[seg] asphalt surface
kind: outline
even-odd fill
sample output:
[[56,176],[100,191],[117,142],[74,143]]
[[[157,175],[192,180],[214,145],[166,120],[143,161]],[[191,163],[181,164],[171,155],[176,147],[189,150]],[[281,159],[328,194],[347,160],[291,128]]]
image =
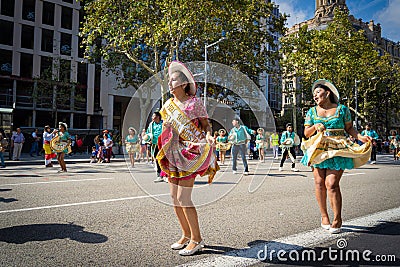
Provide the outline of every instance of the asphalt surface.
[[[290,172],[289,161],[284,165],[285,171],[278,173],[277,162],[260,163],[254,160],[250,161],[250,176],[233,175],[229,166],[224,166],[212,186],[206,185],[206,178],[197,179],[193,199],[197,206],[202,233],[207,245],[204,251],[192,257],[182,257],[168,247],[182,236],[170,203],[168,183],[152,183],[155,177],[153,166],[139,162],[134,169],[128,169],[124,159],[120,156],[109,164],[89,164],[87,156],[67,158],[68,173],[59,175],[54,168],[45,168],[41,159],[23,159],[18,162],[7,162],[7,168],[0,170],[0,266],[174,266],[187,263],[291,235],[319,228],[319,211],[314,197],[312,175],[309,169],[298,164],[299,173]],[[388,156],[378,156],[378,165],[366,165],[356,170],[346,171],[341,183],[343,198],[343,221],[398,207],[400,203],[400,165]],[[399,219],[382,223],[380,234],[373,229],[366,229],[364,233],[358,233],[348,240],[349,246],[363,245],[376,253],[392,253],[399,259]],[[335,265],[339,263],[320,263],[298,262],[290,265]],[[386,244],[387,250],[375,250],[370,244],[377,244],[380,249]],[[327,247],[333,244],[322,241],[318,247]],[[356,262],[355,265],[372,265],[365,262]],[[242,168],[240,160],[238,166]]]

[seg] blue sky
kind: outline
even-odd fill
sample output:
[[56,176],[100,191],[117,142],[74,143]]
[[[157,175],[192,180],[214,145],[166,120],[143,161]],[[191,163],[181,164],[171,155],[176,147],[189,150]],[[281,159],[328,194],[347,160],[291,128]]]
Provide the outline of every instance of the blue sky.
[[[400,0],[346,0],[346,5],[348,6],[350,13],[357,19],[362,18],[365,23],[374,19],[375,24],[380,23],[382,28],[382,36],[396,42],[400,41]],[[290,14],[287,23],[289,27],[296,23],[298,23],[313,18],[315,9],[316,0],[272,0],[279,5],[280,11],[282,13]]]

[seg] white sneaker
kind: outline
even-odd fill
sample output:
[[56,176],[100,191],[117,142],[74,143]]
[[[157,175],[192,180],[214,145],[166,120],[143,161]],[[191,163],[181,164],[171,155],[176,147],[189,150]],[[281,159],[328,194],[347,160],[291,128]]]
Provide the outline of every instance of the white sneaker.
[[292,171],[295,172],[299,172],[299,170],[295,168],[291,168]]
[[282,172],[283,170],[283,168],[281,167],[279,167],[279,171]]
[[250,172],[246,171],[243,173],[245,176],[249,175],[249,173]]
[[370,164],[376,164],[376,161],[371,161]]
[[237,170],[236,172],[234,169],[233,174],[237,174]]
[[154,181],[155,183],[160,182],[164,182],[164,179],[162,177],[158,176]]

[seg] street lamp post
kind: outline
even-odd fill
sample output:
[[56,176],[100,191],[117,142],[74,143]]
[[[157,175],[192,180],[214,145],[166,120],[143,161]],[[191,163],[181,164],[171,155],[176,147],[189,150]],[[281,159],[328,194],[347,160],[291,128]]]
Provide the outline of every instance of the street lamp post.
[[355,117],[356,131],[358,128],[358,86],[357,86],[360,81],[355,79]]
[[213,46],[226,39],[226,37],[222,37],[217,41],[209,45],[205,44],[205,56],[204,73],[204,92],[203,90],[204,98],[204,105],[206,108],[207,94],[207,49]]

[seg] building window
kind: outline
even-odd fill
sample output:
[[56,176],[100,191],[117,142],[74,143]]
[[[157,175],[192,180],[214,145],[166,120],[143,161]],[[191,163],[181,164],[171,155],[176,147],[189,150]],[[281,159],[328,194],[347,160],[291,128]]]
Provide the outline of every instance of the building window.
[[84,63],[78,63],[77,81],[78,84],[86,88],[87,86],[88,67],[88,64]]
[[53,31],[51,30],[42,29],[41,49],[43,51],[52,53],[53,51]]
[[33,96],[32,98],[33,92],[33,82],[19,81],[17,81],[17,107],[32,107],[33,105]]
[[62,8],[61,23],[61,27],[67,29],[72,29],[72,25],[73,9],[66,7],[63,6]]
[[70,80],[71,70],[71,61],[62,59],[60,60],[59,69],[59,80],[63,82],[69,83],[71,79]]
[[0,74],[5,75],[11,75],[12,73],[12,51],[0,49]]
[[41,56],[41,60],[40,73],[41,78],[46,78],[51,77],[52,71],[52,58],[50,57]]
[[0,2],[1,8],[0,14],[3,15],[12,17],[14,16],[14,12],[15,0],[4,0]]
[[60,51],[62,55],[71,55],[71,49],[72,35],[70,34],[61,33]]
[[20,62],[20,77],[31,78],[32,78],[33,62],[33,55],[31,54],[21,53]]
[[43,8],[42,23],[45,24],[49,25],[54,26],[54,11],[55,5],[52,3],[51,3],[44,1],[43,4]]
[[12,46],[13,44],[13,22],[6,21],[2,20],[0,20],[0,28],[2,32],[2,33],[0,36],[0,44],[2,44]]
[[25,48],[32,49],[34,48],[34,27],[26,25],[22,25],[21,40],[21,48]]
[[0,107],[4,107],[11,108],[13,103],[13,81],[9,79],[0,79]]
[[31,21],[35,21],[35,0],[23,0],[22,18],[22,19]]

